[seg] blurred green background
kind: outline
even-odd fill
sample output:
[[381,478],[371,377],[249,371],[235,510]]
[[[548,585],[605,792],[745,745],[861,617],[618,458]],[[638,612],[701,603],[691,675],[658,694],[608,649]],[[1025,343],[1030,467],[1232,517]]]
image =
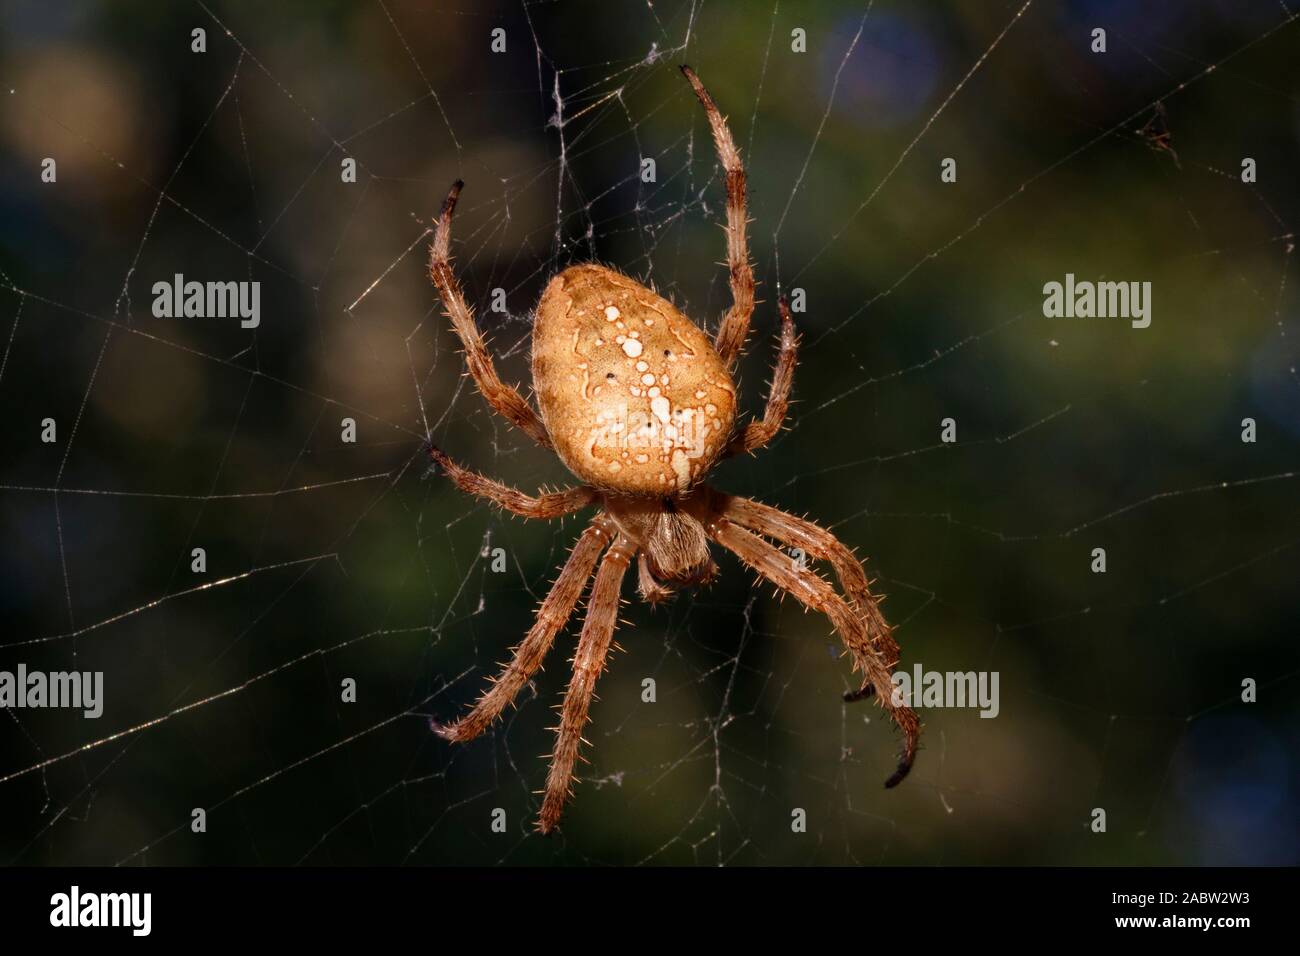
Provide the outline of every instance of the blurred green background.
[[[0,859],[10,863],[901,864],[1295,863],[1300,853],[1296,808],[1300,379],[1296,374],[1300,28],[1278,3],[1016,3],[792,3],[68,3],[18,1],[0,11],[0,666],[105,671],[105,716],[10,710],[0,722]],[[471,386],[425,274],[425,228],[453,178],[467,180],[456,229],[457,264],[507,380],[527,382],[531,308],[549,275],[593,257],[649,282],[710,328],[726,304],[721,185],[703,117],[675,65],[692,63],[728,115],[748,164],[760,304],[741,378],[747,411],[759,412],[771,355],[776,287],[807,290],[792,429],[760,456],[721,465],[713,483],[819,520],[870,561],[911,669],[998,671],[1001,715],[927,709],[924,750],[905,785],[883,791],[897,741],[872,705],[840,702],[852,678],[826,622],[774,597],[728,556],[715,586],[654,611],[630,601],[587,733],[589,761],[558,838],[530,832],[576,627],[560,638],[545,670],[494,734],[454,750],[427,730],[469,704],[523,633],[583,519],[546,524],[505,518],[424,473],[427,436],[469,465],[529,490],[570,481],[561,464],[490,414]],[[151,285],[179,271],[192,279],[261,281],[262,324],[153,318]],[[1153,282],[1152,325],[1042,316],[1042,286],[1065,276]],[[1143,134],[1162,101],[1170,151]],[[505,289],[509,314],[489,312],[491,289]],[[42,158],[57,158],[58,183],[40,182]],[[208,809],[207,833],[190,832],[192,808]],[[1258,183],[1240,182],[1242,158],[1257,160]],[[1243,678],[1259,682],[1258,703],[1240,702]],[[939,182],[943,158],[957,159],[957,183]],[[641,157],[656,159],[656,182],[639,181]],[[1094,27],[1107,29],[1107,53],[1089,51]],[[43,418],[57,420],[58,442],[39,441]],[[190,571],[192,548],[207,550],[207,573]],[[938,440],[946,417],[957,420],[957,444]],[[1107,549],[1107,573],[1089,571],[1095,547]],[[358,681],[357,703],[340,702],[343,679]],[[359,423],[356,444],[339,441],[346,417]],[[792,809],[807,810],[808,832],[791,832]],[[340,181],[344,158],[357,160],[357,183]],[[1258,442],[1240,441],[1245,417],[1257,420]],[[791,52],[793,29],[807,30],[807,53]],[[206,29],[207,52],[191,52],[192,29]]]

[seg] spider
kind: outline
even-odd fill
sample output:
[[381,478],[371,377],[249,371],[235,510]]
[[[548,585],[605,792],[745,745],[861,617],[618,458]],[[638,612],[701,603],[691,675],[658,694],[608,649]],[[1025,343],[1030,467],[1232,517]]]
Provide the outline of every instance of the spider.
[[1157,101],[1152,116],[1142,128],[1136,131],[1138,135],[1144,139],[1150,149],[1158,152],[1167,150],[1175,164],[1176,168],[1181,169],[1181,164],[1177,153],[1172,144],[1172,135],[1168,125],[1168,115],[1162,101]]
[[[462,490],[526,518],[551,519],[595,505],[601,510],[581,534],[536,614],[535,623],[474,707],[452,724],[431,724],[447,741],[467,742],[484,732],[536,673],[594,573],[536,827],[546,834],[555,829],[568,799],[591,700],[612,643],[623,578],[635,557],[639,594],[653,606],[681,587],[708,584],[719,570],[710,556],[710,541],[732,552],[759,576],[829,618],[864,680],[845,700],[874,696],[903,733],[898,766],[884,786],[893,787],[907,775],[915,756],[921,726],[913,710],[892,698],[891,674],[900,652],[860,562],[835,536],[813,523],[756,501],[722,493],[701,482],[719,459],[763,448],[783,428],[796,361],[797,340],[787,301],[781,296],[778,355],[763,417],[736,429],[737,390],[732,376],[746,338],[756,298],[747,245],[746,174],[726,121],[692,69],[681,66],[707,116],[726,182],[727,253],[732,301],[712,341],[683,313],[647,286],[595,262],[570,266],[551,279],[539,300],[532,337],[532,377],[539,410],[500,378],[450,263],[451,222],[463,182],[454,183],[441,209],[431,246],[430,271],[446,312],[465,349],[468,371],[490,407],[558,457],[583,485],[532,496],[460,466],[435,446],[428,451],[435,464]],[[770,542],[795,548],[832,566],[843,597],[821,575]]]

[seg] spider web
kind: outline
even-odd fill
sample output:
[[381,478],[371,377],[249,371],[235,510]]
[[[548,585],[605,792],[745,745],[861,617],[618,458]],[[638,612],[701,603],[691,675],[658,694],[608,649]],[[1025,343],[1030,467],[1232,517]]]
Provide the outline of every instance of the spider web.
[[[144,23],[103,7],[7,8],[0,127],[7,223],[0,267],[0,395],[8,428],[0,484],[4,609],[0,668],[103,670],[105,713],[5,710],[2,857],[12,863],[1278,863],[1297,859],[1295,582],[1300,379],[1295,372],[1294,177],[1300,122],[1293,4],[957,4],[949,7],[641,2],[603,11],[539,2],[488,8],[384,0],[302,14],[268,4],[197,2]],[[808,294],[790,427],[760,456],[719,466],[713,484],[816,519],[869,560],[910,669],[999,672],[1000,714],[925,708],[924,750],[904,786],[884,792],[898,741],[873,705],[840,701],[854,681],[826,622],[778,599],[727,556],[719,583],[655,610],[630,599],[587,731],[581,777],[558,839],[531,832],[576,624],[497,729],[454,749],[427,729],[467,707],[520,638],[585,518],[529,523],[503,516],[426,474],[425,442],[525,491],[572,481],[560,464],[490,413],[472,387],[424,271],[430,219],[453,178],[466,180],[453,245],[463,283],[507,381],[527,382],[532,302],[558,268],[596,258],[648,283],[711,328],[729,300],[722,254],[723,190],[704,118],[674,65],[691,62],[726,112],[750,170],[752,242],[761,302],[740,376],[746,410],[761,412],[778,290]],[[1043,318],[1042,285],[1065,276],[1153,282],[1153,324]],[[262,324],[153,318],[150,287],[172,277],[262,282]],[[59,157],[58,184],[38,181],[42,157]],[[1108,29],[1108,53],[1088,52],[1092,27]],[[1258,159],[1259,183],[1240,182],[1242,157]],[[958,182],[939,181],[943,158],[957,158]],[[1258,421],[1258,442],[1240,441],[1244,417]],[[193,28],[207,30],[207,52],[189,51]],[[1243,679],[1258,682],[1258,703],[1241,702]],[[807,30],[807,53],[791,52],[793,29]],[[1158,112],[1171,139],[1149,136]],[[47,415],[59,440],[38,442]]]

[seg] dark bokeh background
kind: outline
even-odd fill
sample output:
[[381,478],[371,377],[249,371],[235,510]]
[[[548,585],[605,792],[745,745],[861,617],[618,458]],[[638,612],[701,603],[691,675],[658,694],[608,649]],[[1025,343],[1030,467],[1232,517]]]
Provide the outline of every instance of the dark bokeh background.
[[[0,11],[0,667],[103,669],[108,697],[103,718],[13,710],[0,719],[0,860],[19,863],[1280,863],[1297,861],[1297,570],[1300,413],[1295,225],[1300,219],[1300,28],[1278,3],[1033,3],[900,4],[767,3],[18,3]],[[701,112],[674,65],[691,61],[729,115],[751,171],[754,255],[764,297],[742,377],[749,411],[761,408],[777,284],[808,290],[794,427],[762,456],[721,466],[715,484],[818,518],[871,560],[911,667],[1000,672],[1001,716],[926,710],[926,748],[904,787],[882,791],[896,742],[870,706],[841,704],[851,678],[825,622],[774,599],[729,558],[714,588],[655,612],[632,602],[588,732],[590,764],[557,839],[530,834],[572,630],[516,713],[493,735],[453,752],[426,728],[466,706],[523,631],[580,524],[507,520],[423,473],[425,433],[466,462],[529,489],[568,480],[562,466],[489,414],[470,386],[424,273],[422,231],[453,178],[467,180],[455,245],[465,283],[510,380],[526,381],[530,309],[547,277],[567,263],[596,257],[645,279],[709,325],[725,306],[720,184]],[[151,284],[172,276],[261,281],[263,324],[152,318]],[[1065,275],[1153,282],[1154,323],[1043,318],[1041,287]],[[1140,135],[1162,99],[1173,153]],[[488,312],[491,288],[505,288],[510,315]],[[657,159],[657,183],[637,181],[640,156]],[[1108,53],[1088,52],[1092,27],[1108,28]],[[191,808],[208,808],[208,833],[190,833]],[[942,418],[958,420],[958,444],[939,443]],[[939,183],[942,158],[958,159],[958,183]],[[43,157],[58,159],[58,183],[39,182]],[[340,443],[342,417],[357,419],[359,442]],[[1107,549],[1108,573],[1089,572],[1092,548]],[[1258,161],[1258,184],[1239,181],[1244,156]],[[207,549],[207,574],[190,572],[191,548]],[[358,160],[358,183],[339,181],[344,156]],[[790,52],[792,28],[808,30],[808,53]],[[492,28],[506,29],[507,53],[488,52]],[[207,29],[208,52],[190,53],[192,28]],[[359,682],[359,702],[339,702],[345,677]],[[57,419],[58,443],[40,443],[44,417]],[[1093,807],[1107,809],[1107,833],[1090,832]],[[1244,417],[1257,419],[1258,443],[1239,440]],[[790,832],[794,807],[808,811],[808,833]],[[1258,703],[1239,701],[1246,677],[1259,682]],[[489,830],[494,807],[507,810],[508,833]],[[508,572],[491,572],[493,547],[506,548]],[[658,702],[641,703],[643,678],[656,678]]]

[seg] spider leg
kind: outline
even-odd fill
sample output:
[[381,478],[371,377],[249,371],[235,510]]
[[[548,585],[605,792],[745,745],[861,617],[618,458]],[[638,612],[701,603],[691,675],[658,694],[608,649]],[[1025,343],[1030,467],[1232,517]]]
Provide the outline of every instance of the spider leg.
[[542,833],[550,833],[559,821],[565,802],[571,794],[571,782],[597,678],[604,668],[617,620],[622,579],[637,548],[621,533],[606,552],[597,572],[588,601],[587,614],[573,661],[573,673],[561,709],[561,719],[552,755],[538,827]]
[[434,731],[449,741],[464,742],[477,737],[493,722],[539,669],[557,634],[567,622],[590,577],[601,551],[613,537],[612,525],[601,515],[580,536],[554,583],[538,610],[535,622],[499,675],[470,711],[451,725],[433,725]]
[[489,499],[493,503],[513,513],[527,518],[544,519],[564,516],[596,502],[601,495],[593,488],[585,485],[542,494],[534,497],[460,466],[438,448],[431,446],[429,453],[431,458],[463,492]]
[[846,703],[852,703],[876,696],[875,695],[874,685],[868,682],[857,690],[845,692],[842,696],[842,700]]
[[781,429],[787,414],[794,373],[797,363],[797,348],[798,340],[786,298],[782,295],[778,302],[781,320],[778,355],[763,417],[760,421],[750,421],[732,440],[724,453],[728,457],[742,453],[751,453],[769,443]]
[[652,574],[645,554],[641,552],[638,556],[638,589],[644,601],[653,606],[673,596],[674,589],[656,579]]
[[797,566],[787,555],[756,535],[718,514],[707,526],[710,537],[735,554],[752,569],[782,590],[790,593],[805,606],[827,616],[854,658],[855,668],[863,670],[867,682],[875,689],[876,700],[890,715],[905,737],[896,770],[885,782],[886,788],[896,786],[909,772],[915,757],[920,730],[919,720],[909,706],[892,700],[893,688],[889,668],[869,638],[864,621],[815,571]]
[[[811,522],[752,499],[719,495],[721,514],[738,525],[773,539],[787,546],[800,548],[810,557],[830,562],[850,604],[865,621],[868,636],[876,652],[887,668],[892,670],[899,660],[900,652],[893,630],[880,611],[880,598],[871,592],[871,584],[862,565],[851,551],[830,532]],[[869,683],[856,698],[870,696]]]
[[692,69],[684,64],[681,69],[693,88],[707,115],[718,156],[725,174],[727,198],[727,260],[733,304],[724,317],[716,333],[715,348],[728,370],[733,370],[744,345],[754,307],[755,284],[747,244],[746,173],[728,126],[712,98]]
[[535,410],[514,387],[504,384],[498,376],[485,341],[477,328],[472,309],[466,301],[450,262],[450,238],[453,213],[463,182],[457,181],[452,186],[445,200],[439,217],[430,251],[429,270],[443,303],[445,311],[464,347],[469,371],[481,393],[493,409],[544,447],[551,447],[551,442],[544,424]]
[[653,606],[671,597],[681,587],[705,587],[713,583],[719,573],[719,569],[716,563],[710,559],[684,575],[664,581],[657,576],[646,554],[643,552],[638,555],[638,589],[644,601]]

